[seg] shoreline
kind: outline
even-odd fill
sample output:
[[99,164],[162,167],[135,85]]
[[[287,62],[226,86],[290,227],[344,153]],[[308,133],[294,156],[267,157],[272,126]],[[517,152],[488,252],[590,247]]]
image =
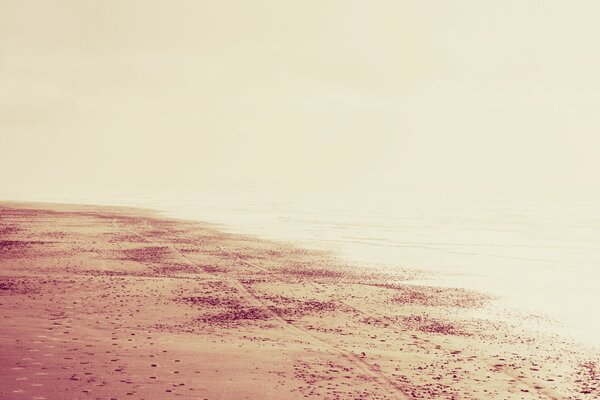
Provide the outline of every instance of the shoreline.
[[3,391],[8,398],[107,398],[255,398],[259,399],[336,398],[410,399],[415,398],[479,399],[597,398],[598,392],[598,354],[587,354],[575,344],[555,337],[537,336],[499,322],[466,319],[464,310],[478,308],[487,301],[485,295],[465,290],[405,284],[413,278],[410,270],[391,272],[358,269],[340,262],[329,254],[244,235],[220,232],[212,224],[161,217],[151,210],[123,207],[11,202],[0,202],[0,300],[7,322],[0,330]]

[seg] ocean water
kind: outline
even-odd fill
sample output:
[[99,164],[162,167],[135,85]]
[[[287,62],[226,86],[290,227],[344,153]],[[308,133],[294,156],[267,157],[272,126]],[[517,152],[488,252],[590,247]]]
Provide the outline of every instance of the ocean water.
[[293,242],[301,246],[328,250],[337,256],[357,265],[377,265],[383,268],[413,268],[433,272],[427,284],[474,289],[496,296],[495,308],[522,313],[531,313],[549,318],[552,322],[539,328],[553,330],[583,343],[600,348],[600,261],[600,191],[567,189],[520,193],[485,193],[475,196],[466,191],[462,193],[428,192],[411,190],[372,191],[346,193],[256,190],[213,190],[197,195],[109,198],[49,198],[45,200],[142,206],[160,210],[167,216],[211,222],[228,231],[256,235],[270,239]]

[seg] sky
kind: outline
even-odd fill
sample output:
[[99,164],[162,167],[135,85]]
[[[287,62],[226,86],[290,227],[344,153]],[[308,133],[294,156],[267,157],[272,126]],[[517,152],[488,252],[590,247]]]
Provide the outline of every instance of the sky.
[[600,90],[599,1],[428,1],[282,1],[82,0],[64,1],[0,0],[0,193],[36,197],[56,194],[143,195],[195,193],[218,185],[230,187],[257,185],[267,188],[364,188],[370,185],[450,187],[465,188],[550,185],[600,185]]

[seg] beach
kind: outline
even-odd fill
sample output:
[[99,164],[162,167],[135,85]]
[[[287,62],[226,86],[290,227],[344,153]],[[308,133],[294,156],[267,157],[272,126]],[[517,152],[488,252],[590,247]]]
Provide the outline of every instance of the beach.
[[0,391],[3,399],[161,399],[165,398],[216,399],[594,399],[599,397],[599,354],[582,345],[548,332],[531,332],[518,321],[499,321],[471,315],[494,299],[472,290],[414,284],[427,279],[426,273],[412,269],[358,268],[322,250],[308,249],[247,234],[227,233],[208,223],[163,217],[152,211],[136,208],[0,202],[0,304],[3,322],[0,326]]

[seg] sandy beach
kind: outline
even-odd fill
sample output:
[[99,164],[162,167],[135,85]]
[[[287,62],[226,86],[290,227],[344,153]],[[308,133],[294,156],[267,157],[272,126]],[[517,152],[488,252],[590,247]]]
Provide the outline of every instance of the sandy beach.
[[162,218],[152,211],[129,208],[0,202],[0,390],[0,399],[358,399],[600,399],[599,355],[580,345],[549,334],[533,334],[519,325],[469,317],[469,312],[493,300],[482,294],[459,289],[410,285],[422,273],[411,270],[390,272],[347,265],[329,254],[249,236],[225,233],[206,223]]

